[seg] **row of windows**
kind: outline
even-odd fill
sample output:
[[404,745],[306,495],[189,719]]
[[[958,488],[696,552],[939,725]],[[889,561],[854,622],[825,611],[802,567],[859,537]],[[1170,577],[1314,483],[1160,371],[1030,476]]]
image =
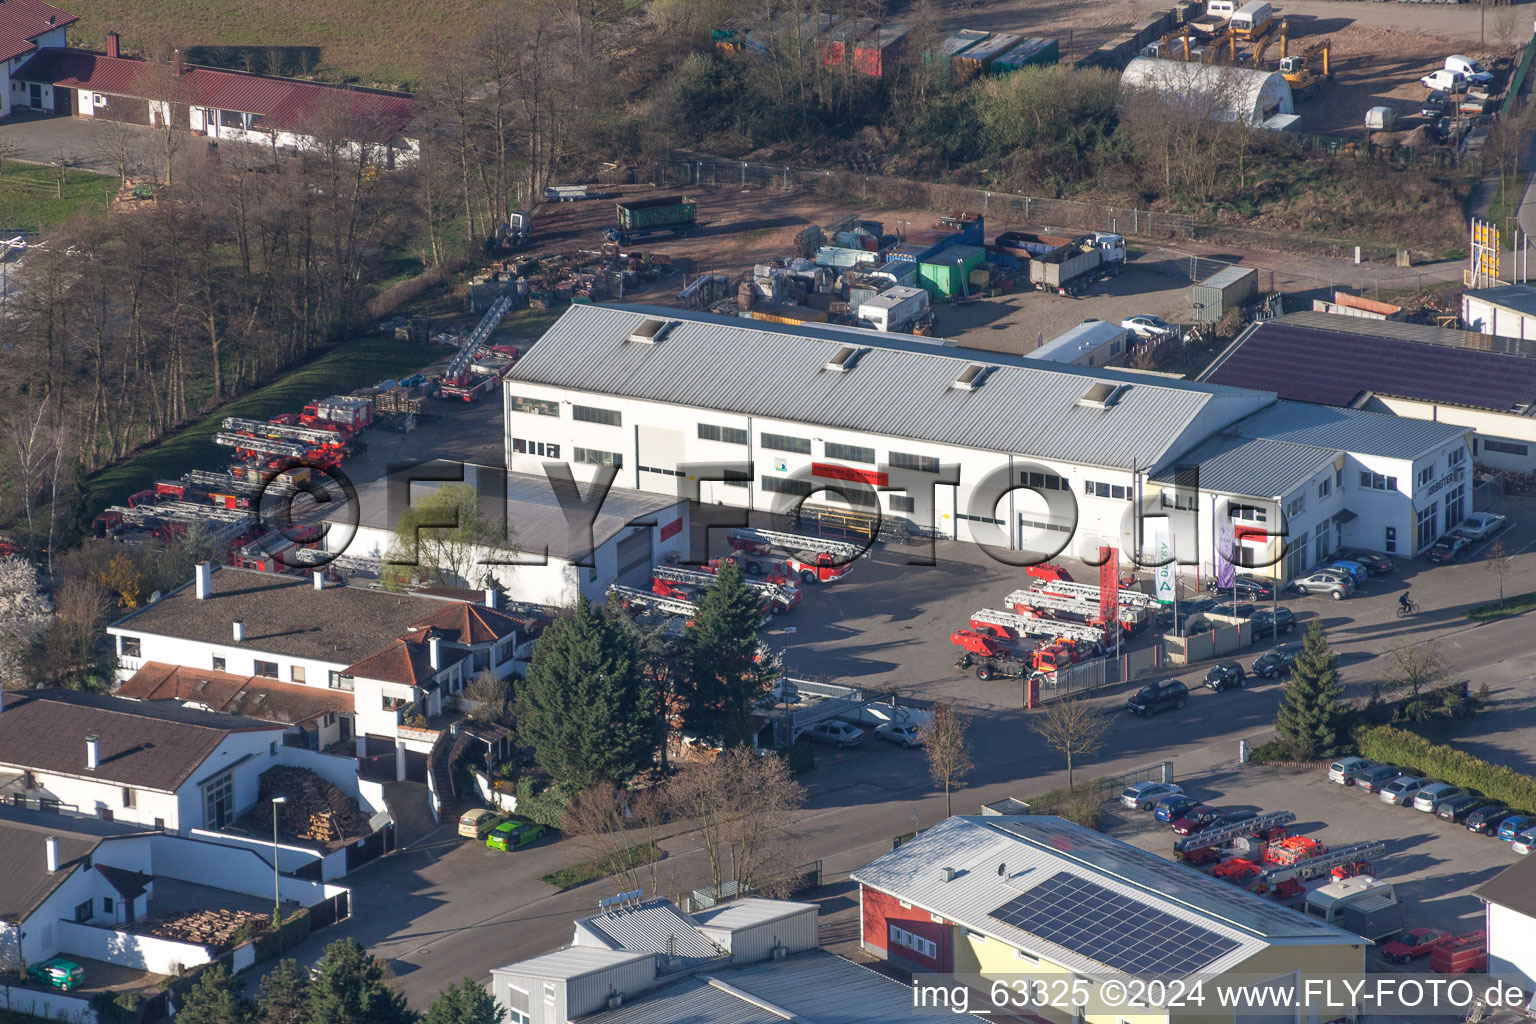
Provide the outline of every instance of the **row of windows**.
[[597,465],[606,465],[621,468],[623,464],[621,453],[610,452],[573,446],[573,460],[578,463]]
[[834,442],[825,442],[824,447],[824,453],[827,458],[847,462],[856,462],[868,464],[876,464],[875,448],[851,445]]
[[1068,533],[1072,532],[1072,526],[1042,521],[1037,521],[1020,516],[1020,521],[1021,527],[1050,531]]
[[1003,520],[985,516],[977,516],[956,512],[956,518],[962,520],[992,524],[1000,526],[1004,524]]
[[1486,451],[1519,456],[1526,456],[1530,453],[1528,445],[1487,439],[1482,439],[1482,446]]
[[895,468],[906,469],[937,474],[940,470],[940,464],[937,458],[906,453],[891,451],[889,455],[890,465]]
[[1057,475],[1040,472],[1031,472],[1020,471],[1020,485],[1047,490],[1065,491],[1070,489],[1069,482],[1063,477]]
[[1386,476],[1368,471],[1360,471],[1360,486],[1368,489],[1392,491],[1397,489],[1397,478],[1393,476]]
[[656,467],[652,467],[641,464],[638,468],[640,472],[652,473],[662,475],[666,475],[674,477],[683,477],[682,473],[675,469]]
[[1083,491],[1085,495],[1108,498],[1128,500],[1133,497],[1132,488],[1126,485],[1112,484],[1085,480]]
[[1196,511],[1198,507],[1198,494],[1165,490],[1160,493],[1161,507],[1189,511]]
[[1294,519],[1302,514],[1306,507],[1306,500],[1304,495],[1298,495],[1286,504],[1285,511],[1287,517]]
[[1433,466],[1427,466],[1418,473],[1416,479],[1417,486],[1422,487],[1426,485],[1433,479],[1435,471]]
[[579,405],[572,405],[572,418],[578,421],[596,423],[613,426],[622,426],[622,419],[620,411]]
[[749,442],[749,435],[747,429],[700,423],[697,428],[699,439],[709,440],[746,446]]
[[560,445],[556,444],[528,440],[520,438],[512,438],[513,452],[519,454],[527,454],[554,459],[560,459]]
[[811,443],[810,439],[764,432],[760,436],[760,443],[763,448],[807,455],[811,453]]
[[513,411],[523,413],[553,417],[560,417],[558,401],[533,399],[513,395],[510,399],[510,405]]
[[937,959],[937,947],[933,941],[892,924],[888,926],[890,943],[913,951],[930,959]]

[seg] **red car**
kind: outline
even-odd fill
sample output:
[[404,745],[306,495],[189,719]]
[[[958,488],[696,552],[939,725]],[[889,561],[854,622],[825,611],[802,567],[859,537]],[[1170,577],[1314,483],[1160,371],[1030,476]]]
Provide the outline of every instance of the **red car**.
[[1222,813],[1218,808],[1203,804],[1192,807],[1171,823],[1172,830],[1179,835],[1188,835],[1202,830],[1208,827],[1220,817]]
[[1404,933],[1396,940],[1382,947],[1382,952],[1386,957],[1399,963],[1406,964],[1417,958],[1427,955],[1435,948],[1451,940],[1453,933],[1437,928],[1422,927],[1409,930]]

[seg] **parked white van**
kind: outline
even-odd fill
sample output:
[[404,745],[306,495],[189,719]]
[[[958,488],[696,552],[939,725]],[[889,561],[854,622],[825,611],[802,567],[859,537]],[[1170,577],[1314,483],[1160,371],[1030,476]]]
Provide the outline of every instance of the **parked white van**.
[[1479,85],[1485,85],[1491,83],[1494,76],[1476,61],[1464,55],[1457,55],[1446,57],[1444,64],[1444,70],[1458,73],[1462,75],[1469,81]]

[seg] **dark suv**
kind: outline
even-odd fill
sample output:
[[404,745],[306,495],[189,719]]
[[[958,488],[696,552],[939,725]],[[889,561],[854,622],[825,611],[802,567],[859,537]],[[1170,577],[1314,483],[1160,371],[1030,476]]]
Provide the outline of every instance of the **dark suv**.
[[1302,650],[1302,644],[1297,642],[1278,645],[1256,659],[1252,666],[1253,674],[1260,678],[1274,678],[1289,673],[1293,662]]
[[[1179,601],[1177,606],[1178,620],[1181,624],[1190,617],[1198,613],[1209,610],[1216,605],[1216,601],[1210,598],[1193,598]],[[1157,613],[1156,622],[1158,627],[1166,631],[1174,628],[1175,622],[1174,611],[1172,607],[1168,607]]]
[[1177,680],[1163,680],[1144,687],[1126,702],[1126,711],[1148,717],[1157,712],[1172,708],[1176,709],[1184,707],[1187,701],[1188,690],[1184,683]]
[[1294,615],[1290,609],[1282,606],[1273,609],[1263,608],[1257,610],[1250,618],[1251,637],[1254,641],[1277,637],[1280,633],[1291,634],[1296,626]]

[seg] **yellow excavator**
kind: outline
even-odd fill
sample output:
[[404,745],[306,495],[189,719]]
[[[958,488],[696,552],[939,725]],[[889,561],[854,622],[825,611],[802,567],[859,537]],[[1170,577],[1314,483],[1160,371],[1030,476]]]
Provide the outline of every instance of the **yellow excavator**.
[[[1282,39],[1282,55],[1278,69],[1286,80],[1295,98],[1300,101],[1312,98],[1320,89],[1321,79],[1331,79],[1332,75],[1330,57],[1331,39],[1325,39],[1308,46],[1299,55],[1290,55],[1287,51],[1286,41]],[[1312,72],[1312,60],[1321,56],[1321,77]]]
[[1261,68],[1264,56],[1271,46],[1279,39],[1283,48],[1288,29],[1288,21],[1282,20],[1279,24],[1278,30],[1269,32],[1255,41],[1256,45],[1249,59],[1249,66],[1253,68]]
[[[1187,25],[1175,32],[1171,32],[1162,37],[1159,47],[1158,54],[1162,59],[1189,61],[1191,57],[1191,40],[1190,29]],[[1175,43],[1181,44],[1176,47]]]
[[1207,44],[1202,54],[1202,62],[1206,64],[1229,63],[1235,63],[1236,57],[1236,38],[1229,27],[1224,26],[1215,34]]

